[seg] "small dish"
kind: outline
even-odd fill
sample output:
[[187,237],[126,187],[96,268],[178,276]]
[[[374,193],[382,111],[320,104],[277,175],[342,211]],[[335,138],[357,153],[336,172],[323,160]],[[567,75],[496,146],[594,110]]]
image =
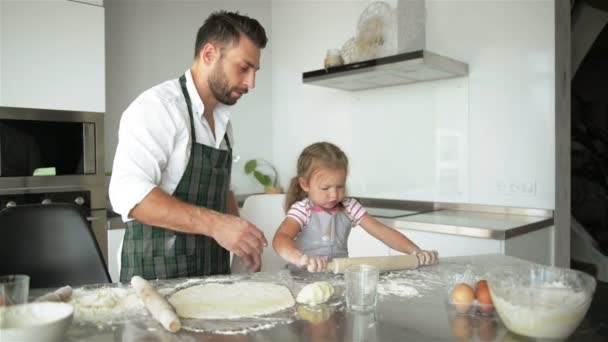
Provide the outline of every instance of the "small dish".
[[74,310],[72,306],[66,303],[48,302],[41,302],[5,307],[0,307],[0,334],[2,342],[17,341],[57,341],[61,340],[71,324]]

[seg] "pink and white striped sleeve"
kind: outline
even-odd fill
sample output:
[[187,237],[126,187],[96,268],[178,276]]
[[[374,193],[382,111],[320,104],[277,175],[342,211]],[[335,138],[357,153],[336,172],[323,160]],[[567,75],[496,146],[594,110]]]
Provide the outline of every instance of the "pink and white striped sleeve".
[[345,211],[352,221],[352,227],[356,226],[360,224],[362,220],[367,214],[366,210],[363,207],[356,199],[352,198],[346,198],[342,203],[345,209]]
[[287,217],[291,217],[298,222],[301,228],[307,224],[309,219],[309,210],[304,201],[298,201],[291,206],[287,213]]

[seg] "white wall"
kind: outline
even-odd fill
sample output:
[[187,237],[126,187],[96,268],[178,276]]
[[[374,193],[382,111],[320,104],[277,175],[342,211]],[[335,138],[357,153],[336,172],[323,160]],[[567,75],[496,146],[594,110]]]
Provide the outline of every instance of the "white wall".
[[327,49],[338,48],[354,34],[359,15],[371,1],[329,1],[299,0],[227,2],[205,1],[173,2],[166,1],[138,2],[106,1],[107,101],[106,140],[108,144],[108,171],[112,164],[120,115],[129,103],[142,91],[166,79],[176,77],[190,66],[195,32],[209,13],[218,8],[237,9],[258,19],[266,28],[271,42],[264,51],[256,89],[234,106],[233,119],[236,139],[235,154],[242,158],[234,166],[233,177],[237,193],[259,192],[262,188],[242,172],[243,161],[255,157],[270,159],[279,168],[281,182],[284,187],[295,172],[295,160],[303,147],[317,140],[328,140],[339,144],[351,158],[351,171],[348,185],[351,195],[413,200],[461,202],[554,209],[555,177],[554,13],[553,0],[518,1],[500,0],[473,1],[427,0],[426,44],[429,50],[469,63],[470,76],[460,78],[355,92],[342,91],[302,84],[302,72],[320,69]]
[[[237,10],[258,20],[265,28],[268,34],[271,35],[270,5],[268,1],[189,1],[185,2],[165,1],[111,1],[104,1],[106,12],[107,96],[106,136],[107,170],[111,170],[117,142],[117,135],[120,118],[127,106],[143,91],[165,80],[177,78],[191,66],[193,60],[194,46],[197,31],[211,12],[218,9]],[[261,69],[257,73],[255,89],[237,103],[233,108],[231,118],[235,134],[234,155],[240,157],[240,161],[233,164],[233,184],[237,193],[248,193],[262,190],[251,177],[247,177],[242,170],[245,160],[252,158],[272,159],[271,106],[272,36],[270,42],[262,52],[261,61]]]
[[[470,133],[469,137],[470,155],[470,201],[476,203],[494,203],[530,207],[553,208],[555,188],[555,97],[555,75],[554,10],[553,1],[527,1],[443,2],[438,1],[429,3],[428,48],[466,60],[470,65]],[[516,189],[508,189],[513,186],[532,186],[532,193],[524,194]],[[497,191],[504,186],[507,191]]]
[[352,195],[413,200],[451,201],[553,209],[554,205],[554,64],[554,1],[465,1],[427,0],[427,49],[466,62],[471,69],[468,77],[356,92],[342,91],[302,84],[302,72],[321,69],[326,49],[340,47],[354,32],[359,15],[368,2],[364,1],[272,1],[272,73],[274,157],[285,184],[295,171],[295,160],[303,147],[314,141],[328,140],[339,144],[351,158],[351,171],[348,186]]
[[4,0],[2,4],[2,29],[0,33],[2,44],[2,72],[0,82],[2,86],[2,104],[8,106],[93,111],[103,112],[105,107],[104,14],[103,7],[68,1],[34,0],[24,1]]

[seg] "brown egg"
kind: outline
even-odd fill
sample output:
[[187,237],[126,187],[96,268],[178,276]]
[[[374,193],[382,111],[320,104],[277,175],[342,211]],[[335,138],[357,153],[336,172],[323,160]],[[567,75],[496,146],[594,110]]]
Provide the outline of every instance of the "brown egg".
[[461,313],[466,313],[469,309],[474,299],[474,292],[470,285],[464,283],[460,283],[455,286],[452,291],[451,296],[453,302],[455,306],[457,311]]
[[456,315],[451,323],[452,331],[453,335],[457,341],[468,341],[472,338],[473,334],[473,327],[472,320],[470,317],[463,315]]
[[475,296],[477,300],[480,305],[478,310],[483,313],[491,313],[493,310],[493,302],[490,293],[488,285],[486,280],[481,280],[477,282],[475,292]]

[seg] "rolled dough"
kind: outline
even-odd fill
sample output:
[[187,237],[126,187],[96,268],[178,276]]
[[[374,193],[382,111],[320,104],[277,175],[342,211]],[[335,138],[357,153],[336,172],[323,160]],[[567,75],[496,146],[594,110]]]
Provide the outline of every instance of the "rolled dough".
[[266,315],[291,307],[295,304],[294,299],[289,289],[284,286],[270,283],[254,282],[239,282],[229,284],[211,283],[194,286],[178,291],[169,298],[169,302],[175,307],[178,316],[186,318],[211,319],[227,319]]

